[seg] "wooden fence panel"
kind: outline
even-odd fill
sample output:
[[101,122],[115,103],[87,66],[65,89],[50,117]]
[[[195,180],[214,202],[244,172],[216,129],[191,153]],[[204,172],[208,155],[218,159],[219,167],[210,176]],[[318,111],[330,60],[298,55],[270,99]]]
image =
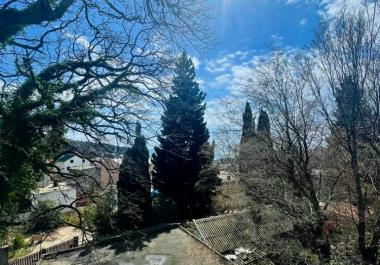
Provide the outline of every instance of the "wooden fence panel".
[[35,265],[39,260],[43,254],[50,254],[70,249],[78,246],[78,237],[74,237],[73,239],[63,242],[45,249],[41,249],[41,251],[29,254],[29,255],[22,257],[14,259],[9,260],[9,265]]

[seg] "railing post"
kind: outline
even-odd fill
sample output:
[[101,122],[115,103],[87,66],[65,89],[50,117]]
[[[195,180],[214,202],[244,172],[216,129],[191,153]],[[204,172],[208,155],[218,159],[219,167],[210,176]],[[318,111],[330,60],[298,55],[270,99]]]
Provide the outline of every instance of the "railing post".
[[0,265],[8,265],[9,250],[9,246],[5,245],[6,246],[1,246],[0,249]]
[[74,236],[73,245],[73,247],[78,247],[79,245],[79,237],[78,236]]

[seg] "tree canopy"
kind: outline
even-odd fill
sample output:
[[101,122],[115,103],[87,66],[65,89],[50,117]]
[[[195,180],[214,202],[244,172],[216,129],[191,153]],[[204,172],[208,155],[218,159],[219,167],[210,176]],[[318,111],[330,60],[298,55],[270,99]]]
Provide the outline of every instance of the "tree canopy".
[[196,184],[201,182],[206,185],[205,179],[216,178],[215,174],[206,173],[205,168],[210,166],[212,162],[213,151],[208,143],[209,137],[209,133],[204,120],[205,102],[204,104],[205,93],[200,90],[198,84],[195,80],[195,69],[191,59],[184,51],[176,63],[176,68],[172,86],[172,93],[165,105],[165,111],[162,117],[162,129],[161,134],[158,138],[160,145],[155,148],[155,153],[153,157],[154,170],[153,181],[155,187],[163,196],[167,196],[175,203],[178,208],[177,214],[179,219],[184,219],[203,215],[205,211],[209,206],[209,202],[200,201],[200,196],[204,192],[209,192],[212,188],[214,184],[210,182],[211,188],[195,190]]
[[[174,3],[166,0],[79,1],[73,0],[33,0],[29,1],[9,0],[0,4],[0,170],[0,216],[6,218],[23,206],[27,206],[30,193],[43,174],[58,173],[53,158],[64,148],[71,144],[65,137],[74,134],[95,144],[132,142],[135,120],[145,120],[147,112],[164,98],[168,84],[165,78],[172,72],[173,60],[179,51],[189,47],[203,48],[210,44],[209,32],[206,26],[207,21],[202,1],[194,0],[187,0]],[[73,179],[74,175],[59,173],[62,178]]]
[[117,184],[118,190],[118,227],[131,229],[145,225],[148,223],[152,205],[151,196],[151,183],[149,169],[149,153],[146,144],[145,138],[141,133],[141,125],[137,123],[135,132],[136,136],[133,146],[128,149],[125,154],[120,168],[119,179]]

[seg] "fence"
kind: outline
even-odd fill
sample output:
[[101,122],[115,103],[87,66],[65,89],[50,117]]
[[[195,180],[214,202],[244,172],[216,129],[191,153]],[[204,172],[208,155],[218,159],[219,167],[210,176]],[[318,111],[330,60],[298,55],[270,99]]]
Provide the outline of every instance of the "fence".
[[11,265],[34,265],[38,262],[42,255],[55,253],[61,251],[67,250],[78,246],[78,237],[74,237],[73,239],[69,240],[53,246],[43,249],[42,249],[38,252],[29,254],[29,255],[22,257],[10,260],[9,260],[8,264]]

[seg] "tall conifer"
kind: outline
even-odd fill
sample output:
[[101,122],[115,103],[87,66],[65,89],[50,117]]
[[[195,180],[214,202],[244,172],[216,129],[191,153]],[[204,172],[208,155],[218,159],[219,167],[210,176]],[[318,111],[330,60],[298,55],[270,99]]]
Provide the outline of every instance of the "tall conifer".
[[241,173],[247,173],[250,171],[252,162],[252,149],[254,144],[255,136],[255,125],[251,107],[248,101],[246,103],[244,112],[242,116],[243,122],[241,139],[240,143],[239,164],[239,168]]
[[243,112],[243,124],[242,129],[241,144],[244,143],[245,143],[253,139],[254,138],[255,130],[255,126],[251,108],[249,102],[246,102],[244,114]]
[[[178,211],[174,214],[177,219],[184,219],[196,217],[204,215],[209,206],[199,200],[202,198],[196,188],[196,184],[200,182],[205,175],[200,174],[205,167],[209,165],[209,160],[202,158],[201,153],[205,145],[208,145],[209,135],[204,119],[205,105],[204,101],[205,97],[205,93],[200,90],[198,84],[195,80],[195,69],[193,63],[185,52],[180,57],[176,64],[175,76],[173,80],[172,89],[172,93],[166,104],[164,113],[162,117],[162,129],[161,134],[158,138],[160,145],[156,147],[153,156],[154,171],[153,178],[154,187],[159,191],[161,195],[171,199],[175,204]],[[208,193],[213,187],[206,189],[200,189]]]
[[119,180],[117,184],[118,192],[118,218],[117,222],[120,228],[134,228],[143,226],[148,223],[151,210],[151,183],[149,171],[149,153],[146,144],[146,139],[141,133],[141,125],[137,122],[136,129],[136,137],[133,146],[127,149],[120,168]]
[[270,135],[270,121],[267,112],[262,109],[261,108],[258,120],[257,129],[257,134],[261,134],[263,136],[269,137]]

